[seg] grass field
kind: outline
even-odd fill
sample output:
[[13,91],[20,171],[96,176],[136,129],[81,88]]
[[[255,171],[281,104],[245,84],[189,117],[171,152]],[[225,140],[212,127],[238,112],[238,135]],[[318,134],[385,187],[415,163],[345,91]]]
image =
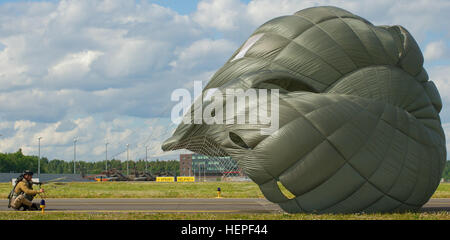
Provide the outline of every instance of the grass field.
[[450,183],[441,183],[436,191],[432,197],[435,198],[450,198]]
[[[264,198],[257,185],[252,182],[212,182],[190,183],[168,183],[146,182],[104,182],[100,183],[94,182],[87,182],[85,183],[54,183],[42,186],[46,191],[46,198],[212,198],[217,196],[217,188],[220,187],[222,191],[221,196],[225,198]],[[450,198],[450,183],[442,183],[433,196],[433,198]],[[11,183],[0,183],[0,198],[5,199],[11,189]]]
[[[95,182],[77,183],[54,183],[42,186],[46,191],[46,198],[212,198],[217,196],[217,188],[220,187],[222,192],[222,197],[227,198],[264,198],[257,185],[251,182],[207,182],[185,183],[170,183],[148,182]],[[1,198],[6,198],[11,188],[11,183],[0,183],[0,194]]]

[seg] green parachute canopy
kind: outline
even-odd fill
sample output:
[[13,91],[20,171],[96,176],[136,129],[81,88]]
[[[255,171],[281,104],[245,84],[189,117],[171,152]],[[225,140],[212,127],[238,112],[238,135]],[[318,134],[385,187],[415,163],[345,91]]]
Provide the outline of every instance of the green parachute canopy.
[[[173,135],[162,146],[163,150],[187,149],[202,154],[220,156],[230,156],[237,161],[242,170],[258,185],[267,199],[278,204],[287,212],[349,213],[354,212],[386,212],[418,209],[429,200],[439,184],[446,157],[445,138],[439,115],[442,105],[438,91],[423,67],[423,57],[417,43],[407,30],[400,26],[374,26],[368,21],[345,10],[334,7],[314,7],[299,11],[292,15],[275,18],[259,27],[249,38],[214,75],[203,91],[204,96],[209,89],[219,89],[223,93],[227,89],[279,89],[279,128],[268,136],[259,130],[268,125],[254,124],[198,124],[181,123]],[[238,112],[243,115],[255,106],[252,101],[236,106]],[[282,193],[280,185],[284,186],[293,196]],[[197,111],[195,105],[188,114]]]

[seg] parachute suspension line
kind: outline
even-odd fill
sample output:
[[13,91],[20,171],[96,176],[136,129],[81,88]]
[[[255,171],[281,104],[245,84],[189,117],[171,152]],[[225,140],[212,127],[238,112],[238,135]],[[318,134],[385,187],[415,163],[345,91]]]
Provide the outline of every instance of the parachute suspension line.
[[[192,152],[204,155],[208,157],[208,165],[217,164],[215,167],[222,175],[222,179],[225,180],[229,179],[230,177],[234,177],[239,176],[241,171],[238,166],[237,161],[233,159],[216,143],[212,140],[205,136],[200,137],[193,137],[186,140],[180,143],[173,147],[173,149],[186,149]],[[199,169],[194,168],[193,171],[199,171]]]
[[207,143],[206,142],[205,147],[211,150],[213,155],[219,163],[222,171],[223,177],[224,179],[228,179],[230,177],[238,176],[240,172],[240,170],[237,164],[236,160],[232,159],[226,152],[221,149],[219,145],[214,142],[209,140],[210,139],[206,139]]

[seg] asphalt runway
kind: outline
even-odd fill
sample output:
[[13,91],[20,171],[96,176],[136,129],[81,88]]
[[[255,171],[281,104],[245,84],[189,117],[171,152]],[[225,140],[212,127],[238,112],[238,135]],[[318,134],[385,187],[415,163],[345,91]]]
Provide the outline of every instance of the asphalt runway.
[[[264,199],[238,199],[222,198],[200,199],[188,199],[172,198],[168,199],[162,198],[154,198],[150,199],[46,199],[46,211],[85,212],[142,212],[165,213],[267,213],[280,212],[281,210],[278,206]],[[0,200],[0,211],[12,211],[7,206],[7,200]],[[33,201],[39,203],[40,198]]]
[[[278,213],[283,212],[278,205],[272,203],[264,199],[232,199],[228,198],[194,199],[167,199],[154,198],[150,199],[46,199],[46,212],[137,212],[160,213]],[[420,210],[424,212],[443,211],[450,211],[450,199],[432,199]],[[5,211],[14,211],[7,208],[7,200],[0,200],[0,212]],[[34,201],[39,203],[39,198]]]

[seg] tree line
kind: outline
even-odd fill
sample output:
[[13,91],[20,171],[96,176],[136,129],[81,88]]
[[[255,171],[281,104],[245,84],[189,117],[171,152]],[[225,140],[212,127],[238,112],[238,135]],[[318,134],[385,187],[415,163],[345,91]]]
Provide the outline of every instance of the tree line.
[[[30,170],[34,172],[38,172],[38,156],[27,156],[22,153],[20,148],[16,153],[0,153],[0,172],[6,173],[11,172],[20,173],[26,170]],[[131,161],[128,162],[129,173],[132,174],[136,171],[141,172],[145,172],[146,170],[151,173],[164,172],[170,173],[172,175],[179,175],[179,161],[175,160],[163,161],[158,161],[160,160],[146,162],[145,160]],[[74,165],[72,161],[66,161],[58,159],[49,160],[45,157],[41,157],[40,164],[40,173],[59,174],[70,174],[74,172]],[[78,161],[75,163],[76,173],[79,174],[81,173],[86,175],[102,173],[106,168],[106,160],[101,161],[90,162],[82,161]],[[108,164],[108,169],[114,169],[119,170],[123,174],[127,174],[127,161],[122,161],[117,159],[107,160]]]

